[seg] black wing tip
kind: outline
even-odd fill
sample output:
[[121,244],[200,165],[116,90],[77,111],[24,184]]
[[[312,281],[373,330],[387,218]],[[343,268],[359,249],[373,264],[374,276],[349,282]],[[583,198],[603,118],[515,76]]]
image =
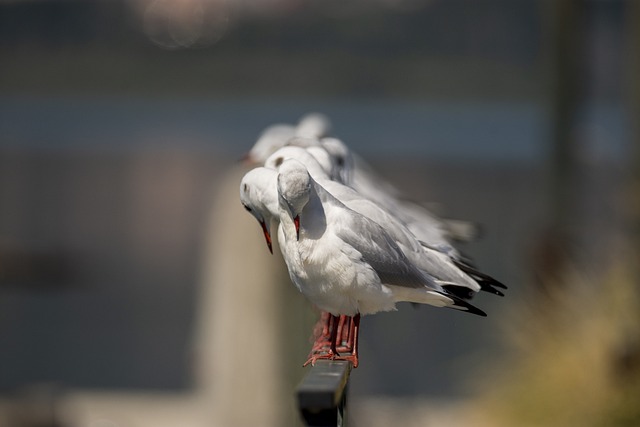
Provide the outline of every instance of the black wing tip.
[[475,294],[473,290],[463,286],[453,285],[441,285],[447,292],[447,293],[455,296],[463,300],[468,300],[472,298]]
[[481,272],[475,268],[464,262],[460,260],[454,260],[454,264],[464,272],[470,276],[480,284],[482,290],[488,292],[493,293],[497,295],[504,296],[502,293],[494,288],[495,287],[507,290],[509,288],[504,284],[492,277],[486,274]]
[[[441,285],[448,293],[453,295],[464,300],[469,300],[473,298],[476,293],[471,289],[467,288],[463,286],[453,285]],[[502,297],[506,295],[499,290],[493,287],[494,283],[489,283],[482,281],[478,281],[481,291],[493,294]]]
[[454,305],[450,306],[449,307],[454,309],[483,317],[487,317],[486,313],[473,305],[460,298],[456,296],[451,294],[446,294],[447,297],[453,300]]
[[468,313],[480,316],[481,317],[487,317],[487,315],[485,312],[470,304],[466,304],[466,305],[462,310]]
[[499,286],[494,283],[479,282],[479,283],[481,287],[481,291],[487,292],[498,296],[503,297],[505,296],[504,293],[493,287],[493,285],[497,286]]
[[495,279],[491,278],[491,285],[502,289],[508,289],[508,287],[504,284],[500,282]]

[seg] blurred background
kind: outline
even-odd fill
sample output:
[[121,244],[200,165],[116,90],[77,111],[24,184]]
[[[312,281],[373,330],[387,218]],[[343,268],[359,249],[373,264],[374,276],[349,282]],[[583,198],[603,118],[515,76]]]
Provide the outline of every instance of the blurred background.
[[292,391],[302,375],[315,313],[291,285],[278,255],[268,255],[257,223],[239,207],[238,185],[247,168],[237,162],[269,124],[295,123],[307,112],[322,112],[332,120],[332,131],[413,199],[424,201],[446,216],[481,223],[482,238],[459,248],[484,270],[510,286],[507,297],[478,296],[475,303],[490,314],[484,319],[430,307],[400,306],[400,311],[363,318],[360,367],[351,376],[350,422],[356,426],[549,425],[640,426],[640,305],[637,298],[640,273],[640,156],[637,118],[640,105],[640,3],[633,0],[372,0],[328,1],[277,0],[0,0],[0,426],[264,426],[297,425]]

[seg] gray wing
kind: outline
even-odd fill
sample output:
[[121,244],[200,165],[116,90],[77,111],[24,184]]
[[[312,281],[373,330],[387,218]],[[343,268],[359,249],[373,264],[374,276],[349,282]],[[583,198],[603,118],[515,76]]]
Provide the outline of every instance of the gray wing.
[[421,271],[412,264],[392,238],[388,234],[381,225],[343,206],[339,221],[340,226],[336,231],[337,236],[360,253],[363,261],[370,265],[385,284],[413,288],[427,287],[439,290],[440,288],[428,275]]

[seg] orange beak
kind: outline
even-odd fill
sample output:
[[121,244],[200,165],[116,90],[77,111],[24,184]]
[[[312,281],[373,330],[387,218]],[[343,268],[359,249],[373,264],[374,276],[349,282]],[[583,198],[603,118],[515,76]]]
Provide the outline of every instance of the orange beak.
[[272,246],[272,242],[270,234],[266,226],[266,225],[265,221],[261,221],[260,223],[265,237],[268,248],[271,254],[273,254]]
[[296,232],[296,237],[298,241],[299,239],[300,219],[299,216],[300,215],[297,215],[294,219],[294,223]]

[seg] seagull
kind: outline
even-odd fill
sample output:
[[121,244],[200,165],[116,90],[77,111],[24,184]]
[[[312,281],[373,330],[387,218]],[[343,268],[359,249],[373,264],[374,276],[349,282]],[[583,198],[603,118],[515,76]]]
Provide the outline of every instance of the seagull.
[[298,160],[304,165],[311,177],[329,193],[348,208],[381,225],[409,259],[419,267],[437,277],[440,283],[451,292],[462,297],[468,296],[472,292],[484,291],[503,296],[502,292],[495,288],[506,288],[503,284],[463,262],[433,248],[429,245],[417,239],[408,228],[391,213],[361,195],[351,188],[334,181],[329,180],[325,171],[312,155],[300,147],[283,147],[267,159],[263,168],[256,168],[246,174],[241,181],[240,199],[243,205],[257,220],[261,226],[270,251],[272,252],[271,233],[271,226],[273,222],[279,223],[276,186],[277,172],[285,160],[292,159]]
[[[251,150],[260,152],[258,157],[262,160],[269,151],[273,153],[264,160],[264,165],[277,171],[287,158],[301,160],[313,180],[347,208],[383,227],[404,256],[428,277],[435,278],[436,282],[450,297],[455,298],[472,307],[469,311],[477,310],[476,314],[485,314],[464,301],[480,290],[503,296],[497,288],[507,288],[503,284],[477,270],[461,258],[447,239],[469,237],[474,226],[462,221],[443,220],[432,215],[421,206],[403,200],[398,190],[380,178],[338,139],[295,130],[293,126],[278,130],[277,126],[270,131],[277,136],[268,145],[262,137]],[[272,253],[271,231],[272,223],[280,223],[277,192],[272,191],[279,175],[257,168],[244,176],[241,186],[241,199],[245,207],[260,223],[269,249]],[[336,343],[343,341],[335,336],[336,327],[342,335],[342,327],[350,322],[349,328],[359,329],[359,314],[351,320],[344,321],[345,315],[341,315],[339,320],[332,315],[327,316],[325,328],[331,327],[331,347],[328,354],[337,354]],[[375,195],[386,190],[386,195],[376,203],[353,189],[364,181],[361,187],[375,190],[370,192]],[[357,353],[357,333],[349,331],[347,348]],[[282,231],[279,227],[278,238],[284,256]],[[394,210],[393,215],[377,204],[381,202]],[[422,211],[429,213],[433,222],[428,223]],[[313,351],[309,361],[313,363],[318,357]],[[344,187],[340,183],[350,184],[354,188]],[[418,234],[423,239],[418,239],[411,232]],[[397,213],[404,204],[404,212]],[[411,222],[427,222],[416,225]]]
[[244,155],[242,160],[249,164],[263,164],[267,157],[280,148],[286,145],[289,140],[294,137],[309,138],[320,138],[326,136],[329,132],[331,128],[331,123],[327,116],[320,113],[308,113],[300,119],[297,125],[283,124],[276,124],[268,127],[262,132],[254,145],[249,152]]
[[[361,315],[394,310],[397,302],[403,301],[457,309],[482,316],[486,314],[443,286],[440,280],[429,272],[422,269],[408,257],[383,226],[347,207],[313,179],[304,165],[295,159],[287,159],[280,165],[277,179],[279,228],[278,241],[292,281],[311,302],[322,310],[330,313],[334,318],[331,336],[333,341],[329,350],[326,354],[312,356],[311,363],[320,358],[351,360],[354,366],[358,365],[357,342]],[[339,323],[336,319],[340,314],[352,318],[353,346],[350,356],[340,356],[337,351],[336,340]],[[472,288],[471,295],[478,290]]]
[[[330,178],[335,168],[327,151],[320,147],[311,145],[306,148],[298,146],[286,146],[273,153],[264,163],[265,167],[277,170],[286,159],[294,159],[300,161],[307,169],[312,178],[331,194],[352,209],[361,214],[370,218],[394,232],[395,239],[399,242],[407,242],[407,238],[416,241],[412,249],[416,250],[415,245],[439,251],[456,260],[460,259],[459,253],[449,242],[444,235],[433,231],[427,235],[421,234],[418,242],[413,234],[414,230],[410,229],[403,220],[405,217],[399,208],[391,208],[380,204],[363,195],[354,189]],[[299,137],[291,141],[303,141]]]
[[331,128],[331,123],[327,116],[320,113],[309,113],[301,118],[297,125],[281,124],[273,125],[264,130],[250,151],[242,159],[249,164],[262,164],[274,152],[286,145],[295,145],[309,148],[314,145],[322,146],[333,157],[335,170],[330,174],[331,178],[354,188],[366,196],[386,207],[400,207],[399,216],[403,217],[403,221],[424,241],[432,242],[439,250],[449,249],[443,240],[469,241],[475,239],[478,233],[477,225],[467,221],[439,218],[420,205],[403,198],[399,190],[381,177],[361,158],[350,151],[341,140],[327,136]]
[[[271,231],[275,223],[276,230],[280,223],[278,211],[277,180],[278,172],[274,169],[270,169],[263,167],[257,167],[246,173],[241,180],[240,189],[240,199],[244,209],[252,215],[259,223],[265,238],[268,249],[273,254]],[[311,354],[320,353],[331,344],[330,328],[335,320],[326,312],[322,312],[318,324],[314,329],[315,341],[312,347]],[[343,343],[343,336],[346,337],[347,345],[340,348],[349,351],[353,346],[348,332],[350,324],[338,326],[339,334],[334,341]],[[339,320],[344,324],[344,319]]]
[[[334,161],[340,168],[341,182],[353,188],[363,195],[385,207],[395,209],[397,214],[414,233],[425,242],[429,242],[445,251],[451,248],[448,240],[465,241],[473,240],[478,235],[478,228],[476,224],[466,221],[438,217],[423,206],[406,199],[399,190],[386,180],[381,177],[367,162],[350,150],[344,142],[337,138],[325,137],[318,142],[330,155]],[[292,139],[289,144],[293,143],[297,139]]]
[[351,188],[328,179],[326,171],[307,150],[298,147],[288,146],[279,150],[266,160],[264,168],[257,168],[246,174],[242,181],[240,198],[246,209],[253,214],[261,225],[270,250],[271,250],[270,224],[274,221],[278,224],[277,196],[274,184],[278,170],[286,159],[296,159],[306,167],[311,177],[327,191],[347,207],[381,225],[402,251],[415,265],[437,278],[439,284],[449,292],[461,298],[470,298],[479,290],[502,296],[504,294],[496,288],[507,288],[503,284],[459,260],[432,248],[417,239],[395,216]]
[[346,145],[340,139],[331,137],[314,138],[293,137],[286,142],[286,146],[295,146],[304,148],[317,159],[330,179],[351,187],[361,194],[389,210],[393,210],[398,218],[417,236],[424,242],[428,242],[433,248],[454,257],[460,259],[459,253],[451,244],[451,240],[464,241],[472,240],[477,234],[477,225],[466,221],[440,218],[430,212],[424,207],[403,197],[400,192],[387,181],[381,178],[364,160],[352,153]]
[[[434,247],[433,243],[427,243],[417,238],[407,226],[394,215],[394,211],[390,211],[380,206],[351,188],[329,179],[327,169],[316,161],[317,159],[306,150],[299,147],[284,147],[265,160],[265,167],[277,170],[286,159],[295,159],[303,164],[312,178],[327,191],[347,207],[383,226],[390,235],[413,262],[430,272],[437,272],[436,277],[449,286],[461,286],[469,288],[476,292],[480,290],[503,296],[495,287],[506,288],[503,284],[485,274],[478,271],[467,262],[463,261],[455,248],[445,241]],[[263,196],[269,199],[275,197],[271,193],[270,186],[262,190]],[[275,216],[272,210],[271,216]]]
[[263,167],[256,167],[245,174],[242,179],[240,185],[240,201],[245,210],[251,214],[257,220],[260,225],[265,238],[268,249],[273,254],[271,231],[274,222],[279,226],[278,206],[277,195],[277,171]]
[[[322,165],[305,149],[295,146],[284,146],[266,159],[264,167],[256,167],[247,172],[243,177],[240,184],[240,200],[245,210],[253,216],[261,226],[269,251],[273,254],[271,229],[274,223],[279,227],[279,219],[277,185],[277,177],[279,168],[284,160],[292,158],[302,161],[316,179],[322,180],[328,176]],[[331,167],[325,161],[325,168]]]
[[330,119],[324,114],[316,112],[312,112],[307,114],[300,119],[296,128],[296,136],[311,138],[320,138],[326,136],[330,132],[332,125]]
[[[268,157],[264,164],[268,168],[277,169],[285,159],[292,158],[302,162],[307,168],[313,179],[319,182],[323,187],[349,207],[381,224],[401,223],[402,233],[413,233],[421,240],[421,245],[441,252],[458,261],[462,261],[462,257],[449,241],[446,236],[438,227],[438,223],[430,223],[433,229],[426,232],[418,233],[405,222],[406,216],[399,206],[391,208],[389,204],[381,205],[352,188],[342,184],[338,181],[332,179],[335,170],[332,158],[324,148],[312,145],[305,148],[298,146],[285,146]],[[291,141],[302,141],[299,137]],[[393,211],[393,215],[388,213]]]

